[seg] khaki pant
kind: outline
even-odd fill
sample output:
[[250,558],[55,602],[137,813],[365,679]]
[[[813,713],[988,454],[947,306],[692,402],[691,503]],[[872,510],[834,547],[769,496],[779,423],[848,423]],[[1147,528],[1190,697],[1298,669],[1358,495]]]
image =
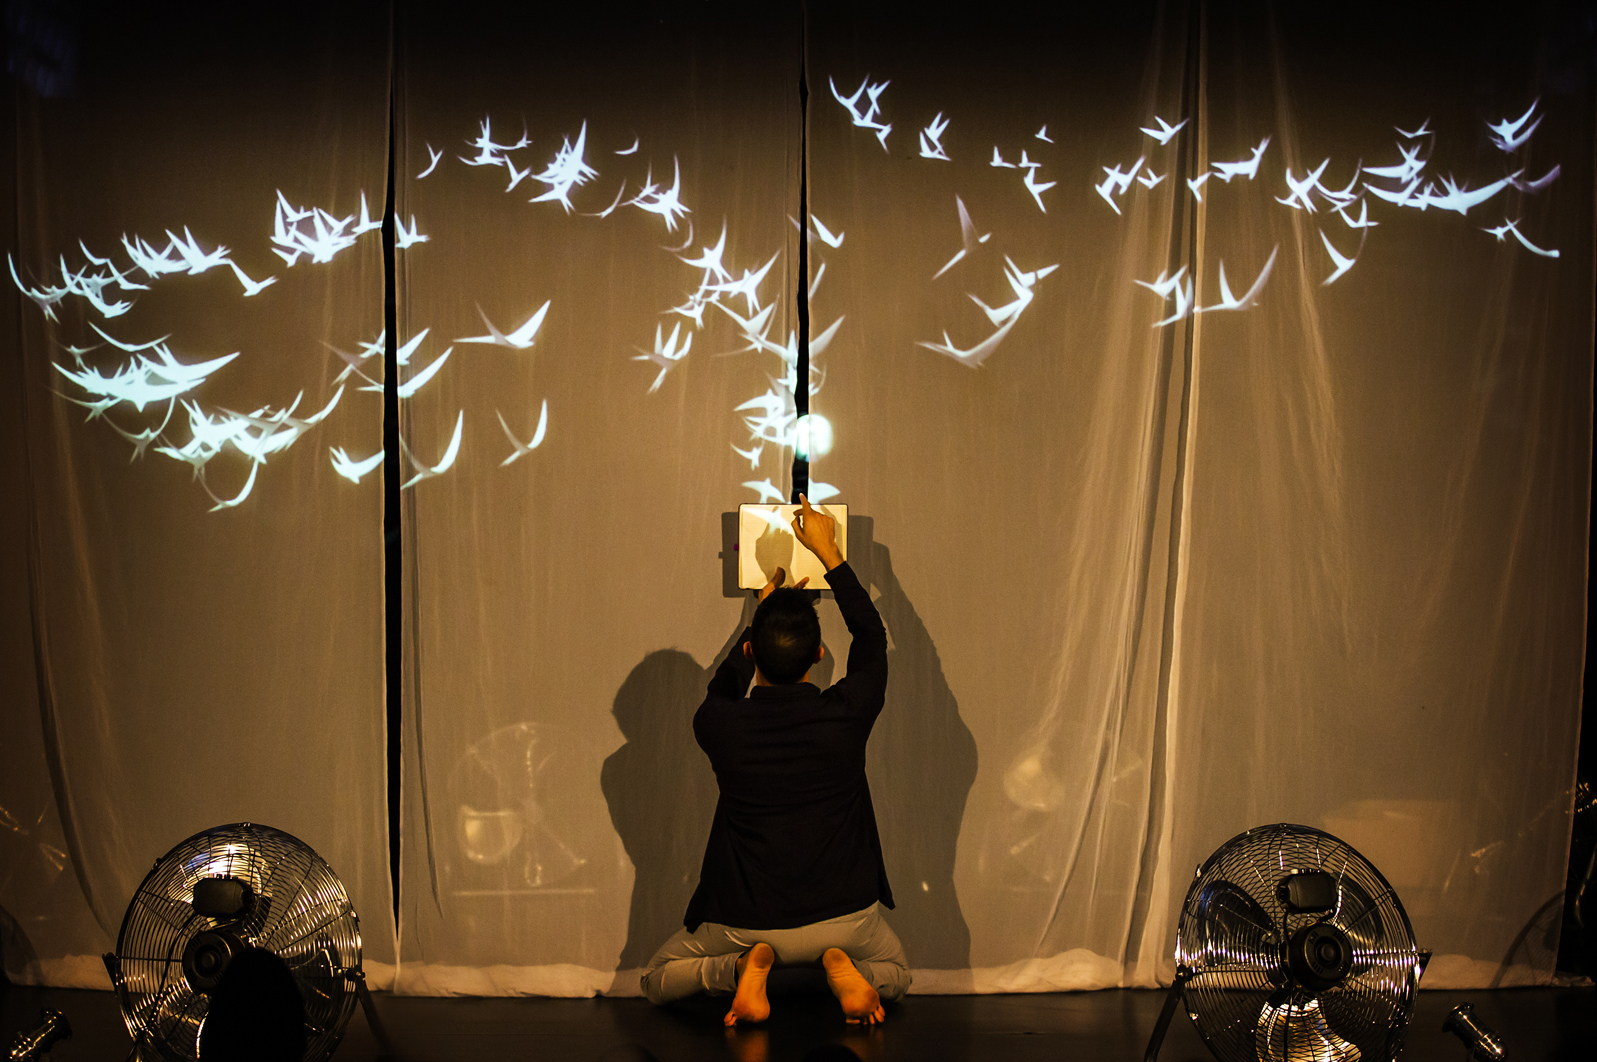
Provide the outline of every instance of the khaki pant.
[[685,928],[678,931],[652,957],[642,977],[643,993],[657,1005],[702,992],[714,995],[734,993],[737,985],[736,963],[743,953],[759,942],[772,946],[779,964],[816,963],[827,949],[835,947],[847,954],[865,980],[873,986],[884,1001],[900,999],[912,981],[901,942],[882,917],[878,903],[863,910],[806,926],[776,930],[747,930],[706,922],[690,935]]

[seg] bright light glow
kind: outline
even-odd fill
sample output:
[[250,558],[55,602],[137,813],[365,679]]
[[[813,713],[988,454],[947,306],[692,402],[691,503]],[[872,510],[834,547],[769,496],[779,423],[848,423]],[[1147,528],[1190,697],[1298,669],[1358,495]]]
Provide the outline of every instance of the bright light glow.
[[832,425],[826,417],[817,413],[798,418],[795,430],[795,454],[799,459],[810,460],[823,456],[831,451],[833,444],[833,432]]

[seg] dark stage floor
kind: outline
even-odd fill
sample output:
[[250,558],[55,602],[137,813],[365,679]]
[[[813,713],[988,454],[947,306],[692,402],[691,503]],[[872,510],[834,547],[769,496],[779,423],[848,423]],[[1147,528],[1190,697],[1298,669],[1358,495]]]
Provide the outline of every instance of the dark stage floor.
[[[659,1010],[641,1000],[451,999],[377,996],[376,1005],[405,1062],[473,1062],[557,1060],[622,1062],[641,1057],[616,1050],[629,1043],[643,1046],[662,1062],[727,1059],[796,1062],[819,1046],[844,1043],[866,1062],[909,1060],[1140,1060],[1163,997],[1161,991],[1111,991],[1040,995],[912,997],[890,1009],[887,1023],[872,1031],[849,1031],[828,996],[804,992],[773,998],[773,1018],[755,1030],[729,1035],[719,1025],[725,1001],[699,1000],[688,1006]],[[1581,988],[1421,993],[1402,1058],[1406,1062],[1460,1062],[1465,1053],[1458,1039],[1439,1030],[1444,1015],[1459,1002],[1472,1000],[1478,1018],[1501,1034],[1513,1062],[1588,1062],[1597,1057],[1597,989]],[[17,1032],[34,1025],[42,1005],[64,1011],[76,1033],[49,1053],[50,1062],[122,1062],[131,1044],[111,993],[10,987],[0,990],[0,1046],[8,1050]],[[1162,1062],[1205,1062],[1212,1057],[1185,1016],[1178,1013],[1160,1056]],[[335,1059],[372,1060],[378,1047],[358,1008]]]

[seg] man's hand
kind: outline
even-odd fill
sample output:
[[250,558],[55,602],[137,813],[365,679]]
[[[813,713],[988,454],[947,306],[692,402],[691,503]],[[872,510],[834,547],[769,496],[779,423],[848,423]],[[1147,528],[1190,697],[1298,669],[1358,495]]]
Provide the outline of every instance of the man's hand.
[[800,494],[802,506],[792,521],[792,529],[795,537],[821,561],[828,572],[844,561],[835,540],[836,521],[831,517],[813,509],[805,496]]
[[[773,590],[782,586],[786,579],[785,569],[778,567],[769,581],[758,593],[758,600],[762,602]],[[797,582],[793,588],[802,590],[810,580],[806,577]]]

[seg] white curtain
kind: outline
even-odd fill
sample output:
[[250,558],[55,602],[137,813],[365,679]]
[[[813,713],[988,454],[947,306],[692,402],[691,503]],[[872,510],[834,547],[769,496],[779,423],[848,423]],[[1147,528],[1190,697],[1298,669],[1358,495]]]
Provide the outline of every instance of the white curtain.
[[[1507,25],[1463,27],[1445,49],[1398,13],[1346,21],[1263,5],[1168,5],[1094,16],[985,11],[939,25],[817,3],[750,12],[721,5],[621,17],[602,34],[581,18],[399,8],[352,21],[292,77],[244,66],[221,97],[179,82],[89,81],[69,100],[18,92],[18,283],[38,293],[131,237],[225,245],[258,294],[227,268],[163,277],[114,320],[74,293],[44,308],[19,292],[8,481],[28,504],[4,517],[7,714],[0,800],[17,869],[0,871],[0,904],[32,978],[65,983],[105,947],[147,862],[194,829],[247,817],[302,835],[352,884],[372,959],[389,963],[379,468],[351,484],[334,467],[379,452],[382,307],[380,234],[367,232],[321,264],[272,255],[278,189],[313,242],[319,225],[381,210],[392,54],[402,521],[402,850],[397,987],[415,993],[636,994],[638,968],[677,925],[694,885],[716,792],[688,725],[709,673],[747,617],[748,600],[727,587],[724,513],[790,491],[798,398],[809,397],[809,494],[849,504],[851,561],[870,585],[893,640],[888,702],[868,749],[871,784],[916,992],[1042,990],[1167,983],[1185,886],[1198,862],[1245,828],[1285,820],[1329,830],[1371,858],[1407,906],[1435,988],[1545,982],[1565,871],[1582,675],[1591,442],[1594,99],[1577,26],[1554,5]],[[224,448],[203,478],[154,449],[190,440],[184,406],[139,461],[128,438],[165,414],[121,405],[88,422],[74,347],[99,342],[89,323],[130,344],[164,336],[187,362],[241,351],[186,397],[211,414],[337,405],[264,463]],[[797,369],[800,290],[809,293],[810,372]],[[107,372],[135,355],[104,346],[80,357]],[[828,646],[848,639],[823,601]]]
[[[371,5],[341,12],[308,41],[278,21],[294,12],[278,11],[213,34],[180,18],[129,18],[78,30],[74,81],[52,97],[19,80],[15,132],[17,228],[10,251],[21,310],[7,373],[7,691],[1,783],[7,851],[0,869],[0,907],[7,911],[6,976],[55,984],[108,985],[99,954],[111,950],[131,896],[157,857],[199,830],[245,819],[289,831],[334,867],[362,917],[367,956],[391,964],[395,953],[386,825],[380,469],[356,484],[336,474],[331,447],[362,457],[381,449],[381,394],[361,393],[334,348],[355,353],[382,330],[381,234],[355,232],[363,197],[381,217],[389,90],[387,12]],[[277,37],[294,57],[240,46]]]

